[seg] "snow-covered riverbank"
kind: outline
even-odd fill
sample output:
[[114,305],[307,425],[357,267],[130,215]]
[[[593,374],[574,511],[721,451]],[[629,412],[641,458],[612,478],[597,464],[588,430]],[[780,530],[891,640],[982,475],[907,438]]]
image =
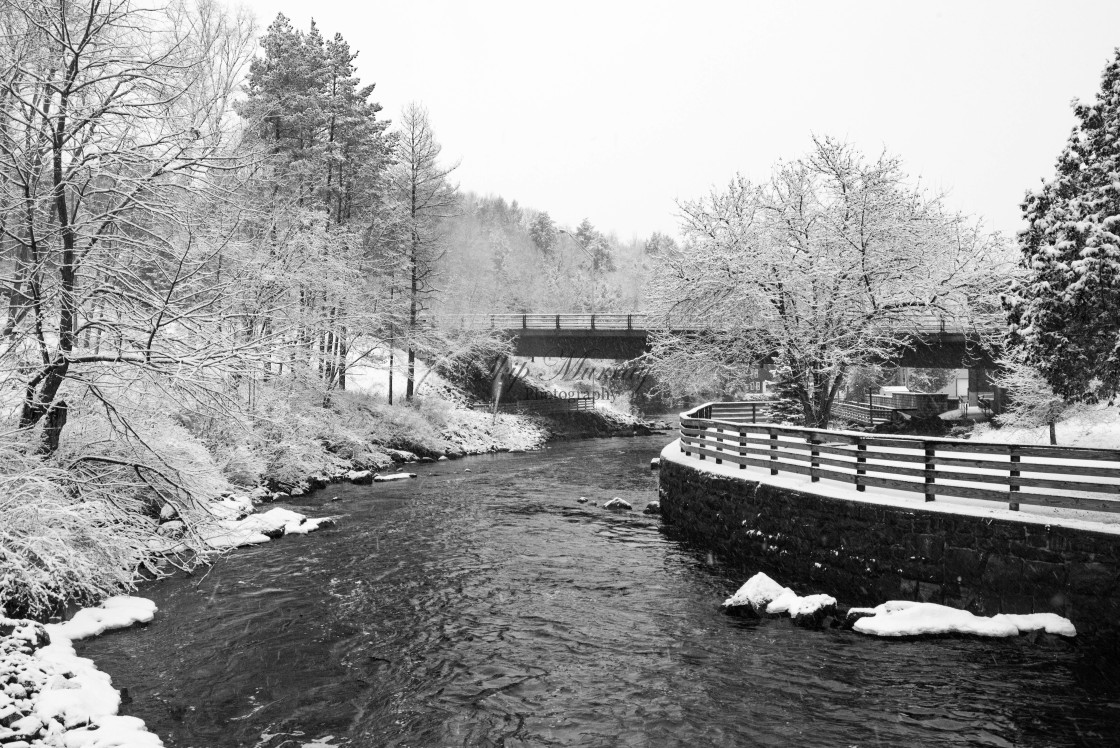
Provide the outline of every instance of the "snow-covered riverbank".
[[99,670],[91,660],[77,656],[72,642],[138,623],[152,621],[157,607],[149,600],[133,597],[111,597],[97,607],[82,609],[67,622],[47,625],[31,621],[0,618],[0,698],[0,746],[7,748],[30,748],[35,745],[68,748],[156,748],[164,744],[157,736],[148,732],[142,719],[117,715],[122,697],[112,685],[110,677]]
[[[66,622],[46,624],[24,619],[0,618],[0,748],[30,748],[34,746],[57,746],[67,748],[153,748],[164,745],[138,718],[116,716],[122,699],[107,675],[98,670],[92,661],[77,656],[72,642],[152,620],[157,610],[153,602],[139,597],[113,596],[96,607],[83,608]],[[210,519],[193,528],[210,548],[220,550],[266,542],[285,535],[306,534],[336,521],[331,517],[312,518],[279,506],[257,514],[253,495],[226,496],[209,503]],[[176,552],[178,544],[167,531],[165,551]]]

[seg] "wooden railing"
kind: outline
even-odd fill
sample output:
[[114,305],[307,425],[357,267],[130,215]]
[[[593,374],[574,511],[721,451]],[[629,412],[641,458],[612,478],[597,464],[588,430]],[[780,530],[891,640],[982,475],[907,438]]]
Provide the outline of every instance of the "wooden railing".
[[882,406],[878,404],[871,408],[867,403],[857,403],[845,401],[838,401],[833,404],[831,414],[836,417],[846,419],[858,423],[873,425],[879,423],[884,423],[892,420],[894,413],[904,409]]
[[[539,414],[584,411],[594,411],[596,407],[594,398],[581,398],[568,398],[521,400],[499,404],[498,411],[506,413],[518,413]],[[492,404],[480,404],[478,410],[492,410]]]
[[[720,329],[727,324],[717,319],[687,315],[673,315],[665,316],[640,313],[612,313],[593,314],[573,313],[525,313],[467,314],[436,314],[431,321],[436,327],[447,328],[521,330],[613,330],[646,331],[652,329],[693,330]],[[971,331],[959,323],[936,316],[917,315],[907,322],[907,326],[912,332],[922,334],[950,333],[961,334]]]
[[928,502],[940,495],[1002,502],[1015,511],[1023,504],[1113,512],[1120,512],[1120,450],[986,443],[964,440],[893,436],[749,423],[743,418],[721,418],[721,406],[733,407],[739,403],[709,403],[681,414],[681,450],[688,456],[768,470],[772,476],[782,472],[809,475],[813,482],[824,479],[854,484],[859,492],[871,487],[922,493]]
[[733,421],[739,423],[769,423],[773,418],[772,401],[758,400],[746,401],[710,403],[697,409],[704,414],[698,417]]

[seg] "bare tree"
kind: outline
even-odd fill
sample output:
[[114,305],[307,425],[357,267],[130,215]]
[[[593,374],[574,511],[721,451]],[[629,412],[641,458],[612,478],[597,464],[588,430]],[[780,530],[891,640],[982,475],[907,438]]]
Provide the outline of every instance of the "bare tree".
[[390,170],[393,189],[402,208],[403,228],[400,239],[402,253],[407,261],[407,340],[408,346],[406,399],[412,400],[415,384],[415,363],[417,348],[424,343],[423,316],[429,308],[429,297],[437,290],[432,283],[444,251],[440,221],[452,215],[458,206],[457,187],[450,184],[446,179],[458,164],[446,167],[440,165],[439,158],[442,148],[434,136],[426,109],[416,102],[405,107],[399,123],[395,166]]
[[[734,388],[764,360],[772,360],[785,390],[797,401],[808,425],[825,426],[844,376],[852,367],[885,361],[907,345],[932,316],[987,331],[999,326],[998,296],[1012,262],[998,237],[942,207],[940,199],[908,185],[897,159],[884,155],[870,160],[849,145],[827,138],[814,140],[814,148],[806,157],[777,166],[769,183],[755,186],[739,176],[726,189],[701,200],[683,204],[685,245],[660,252],[650,289],[654,307],[663,315],[665,329],[655,337],[652,359],[657,373],[665,380],[696,388],[702,381]],[[682,318],[707,331],[699,336],[671,332],[682,327]]]
[[229,335],[224,313],[238,286],[233,273],[220,274],[218,259],[234,236],[212,216],[225,197],[223,172],[233,167],[227,144],[229,98],[251,51],[252,25],[205,2],[191,9],[177,3],[148,8],[107,0],[64,2],[5,0],[0,8],[4,32],[0,48],[4,126],[0,130],[0,209],[4,245],[13,263],[3,279],[8,308],[3,355],[9,371],[23,375],[23,396],[18,425],[28,430],[44,422],[43,451],[55,450],[67,412],[60,392],[66,380],[95,389],[90,373],[125,366],[184,381],[210,367],[233,370],[246,354]]

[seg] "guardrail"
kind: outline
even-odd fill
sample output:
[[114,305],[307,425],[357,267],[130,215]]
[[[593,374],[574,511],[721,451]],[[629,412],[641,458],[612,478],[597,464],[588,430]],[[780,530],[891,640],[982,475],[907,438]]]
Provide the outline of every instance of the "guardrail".
[[[537,330],[617,330],[644,331],[652,329],[694,330],[720,329],[719,322],[710,318],[687,315],[674,315],[666,316],[641,313],[609,313],[591,314],[569,313],[497,313],[493,314],[436,314],[432,320],[439,327],[468,329]],[[912,321],[907,321],[908,328],[917,333],[964,333],[969,330],[962,324],[936,316],[915,316]]]
[[681,414],[681,451],[688,456],[768,470],[772,476],[783,472],[809,475],[814,482],[824,479],[852,484],[861,492],[869,486],[920,493],[928,503],[940,495],[1001,502],[1016,510],[1023,504],[1120,513],[1120,450],[972,442],[967,440],[875,435],[852,432],[758,424],[719,416],[721,403],[709,403]]

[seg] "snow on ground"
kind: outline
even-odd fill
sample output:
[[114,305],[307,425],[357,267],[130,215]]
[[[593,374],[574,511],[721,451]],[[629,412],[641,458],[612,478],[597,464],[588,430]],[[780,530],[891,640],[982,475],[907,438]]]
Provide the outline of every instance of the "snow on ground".
[[977,616],[967,611],[932,603],[908,601],[890,601],[874,608],[854,608],[849,611],[849,616],[860,614],[866,615],[854,623],[853,630],[860,633],[884,637],[959,634],[989,637],[1010,637],[1039,630],[1067,637],[1076,636],[1076,629],[1069,620],[1052,613],[1022,614],[999,614],[989,617]]
[[32,621],[0,619],[0,682],[7,682],[0,694],[0,744],[7,746],[57,746],[67,748],[159,748],[164,743],[147,729],[139,718],[117,716],[121,696],[112,686],[110,677],[97,669],[91,660],[77,656],[73,644],[75,640],[97,635],[109,629],[120,628],[152,620],[156,606],[147,599],[120,596],[110,598],[97,607],[80,610],[72,619],[63,623],[43,625]]
[[695,455],[687,456],[681,451],[679,438],[666,446],[660,454],[662,462],[672,462],[717,475],[762,482],[777,487],[856,502],[891,506],[911,510],[922,510],[1046,525],[1053,525],[1120,535],[1120,514],[1022,504],[1020,511],[1012,511],[1001,504],[989,501],[938,495],[934,502],[925,502],[921,493],[873,487],[867,487],[864,492],[857,492],[853,484],[841,483],[825,479],[815,483],[806,475],[787,473],[771,476],[768,470],[749,467],[742,469],[736,464],[726,462],[718,466],[713,459],[699,460]]
[[[1102,403],[1095,405],[1073,406],[1056,425],[1057,446],[1071,446],[1104,449],[1120,449],[1120,408]],[[997,429],[987,424],[980,424],[973,431],[970,439],[981,442],[1049,445],[1049,426],[1033,427],[1006,426]]]

